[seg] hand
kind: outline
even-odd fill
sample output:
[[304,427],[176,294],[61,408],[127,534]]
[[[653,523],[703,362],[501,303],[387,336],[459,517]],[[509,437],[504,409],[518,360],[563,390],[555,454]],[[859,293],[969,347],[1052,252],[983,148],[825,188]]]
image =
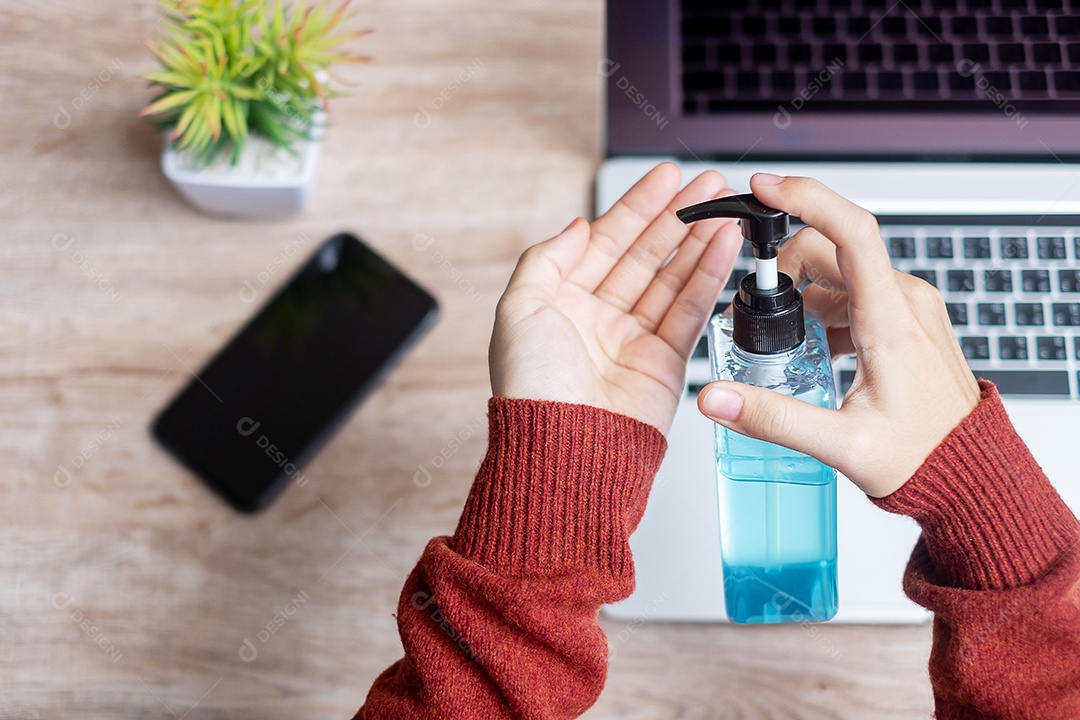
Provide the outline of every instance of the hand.
[[681,191],[678,167],[666,162],[653,169],[591,226],[579,218],[555,238],[531,247],[522,255],[497,308],[489,358],[493,394],[591,405],[639,419],[667,433],[684,387],[685,366],[741,247],[741,235],[734,222],[718,219],[687,227],[674,216],[675,209],[731,192],[720,174],[706,171]]
[[857,355],[856,376],[838,411],[819,408],[775,392],[732,382],[711,383],[699,395],[699,409],[708,417],[734,431],[804,452],[844,473],[867,494],[882,498],[903,486],[940,442],[976,407],[981,393],[954,335],[940,294],[928,283],[892,269],[875,217],[812,179],[758,174],[751,181],[752,193],[764,203],[799,217],[808,225],[780,249],[778,265],[798,285],[806,278],[813,283],[804,294],[806,309],[824,319],[832,353]]

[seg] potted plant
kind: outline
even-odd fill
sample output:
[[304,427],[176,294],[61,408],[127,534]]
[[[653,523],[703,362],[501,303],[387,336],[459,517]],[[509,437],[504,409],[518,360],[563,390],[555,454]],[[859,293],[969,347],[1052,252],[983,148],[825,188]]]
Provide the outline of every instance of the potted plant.
[[366,62],[367,58],[350,55],[340,46],[367,31],[343,31],[348,0],[332,8],[328,2],[302,0],[287,6],[280,0],[163,0],[171,30],[149,45],[163,67],[143,76],[162,91],[140,114],[152,117],[168,134],[161,167],[168,180],[194,205],[210,213],[235,216],[275,218],[296,214],[306,207],[318,160],[327,98],[331,95],[329,68],[337,63]]

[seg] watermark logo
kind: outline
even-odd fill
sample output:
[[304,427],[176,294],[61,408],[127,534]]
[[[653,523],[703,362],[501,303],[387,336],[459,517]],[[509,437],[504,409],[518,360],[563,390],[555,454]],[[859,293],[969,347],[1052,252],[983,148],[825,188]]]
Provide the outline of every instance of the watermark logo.
[[976,80],[975,85],[985,98],[1002,111],[1005,116],[1013,120],[1019,128],[1024,128],[1028,123],[1028,119],[1023,116],[1011,101],[1011,99],[989,81],[986,75],[980,74],[981,64],[968,58],[962,58],[956,66],[959,75],[969,78],[979,74]]
[[103,274],[94,263],[75,247],[75,239],[64,233],[57,233],[52,237],[51,244],[54,250],[63,254],[114,303],[119,301],[121,297],[120,291]]
[[[844,62],[837,57],[816,75],[812,76],[802,90],[797,93],[789,103],[778,105],[773,120],[774,126],[781,130],[789,128],[793,122],[793,113],[801,110],[816,95],[829,85],[834,76],[844,67]],[[791,111],[786,107],[791,106]]]
[[467,656],[475,662],[477,661],[477,654],[445,617],[436,605],[434,597],[425,592],[415,592],[409,602],[415,610],[426,613],[430,607],[429,617],[450,639],[456,642],[457,646],[465,652]]
[[421,488],[426,488],[431,484],[433,477],[432,472],[428,469],[428,465],[435,470],[439,469],[455,454],[460,450],[464,443],[483,430],[486,424],[484,416],[478,415],[473,418],[454,435],[439,452],[428,461],[419,464],[413,478],[414,484]]
[[58,105],[53,117],[53,125],[61,130],[67,130],[73,123],[73,117],[72,112],[68,110],[68,105],[77,112],[82,110],[86,103],[96,94],[112,79],[123,66],[123,62],[118,58],[114,58],[95,76],[88,83],[68,104]]
[[72,621],[76,623],[85,636],[105,652],[106,656],[115,662],[121,659],[123,654],[109,638],[86,615],[79,607],[74,605],[74,599],[71,594],[64,592],[53,593],[51,600],[52,607],[58,611],[67,612],[71,608],[68,614]]
[[[615,88],[629,99],[632,104],[640,110],[648,119],[652,120],[658,129],[664,129],[669,124],[669,120],[660,110],[626,75],[620,74],[614,81]],[[611,79],[620,69],[622,65],[605,57],[597,66],[598,73],[605,79]]]
[[114,417],[108,424],[103,427],[85,444],[83,448],[66,463],[60,463],[57,467],[53,479],[55,485],[63,489],[69,487],[73,481],[73,474],[69,467],[75,470],[79,469],[104,446],[114,433],[124,425],[123,421],[118,417]]
[[[483,66],[483,62],[479,58],[475,58],[462,70],[428,103],[417,106],[417,110],[414,114],[413,123],[417,128],[422,130],[430,127],[433,121],[432,111],[436,113],[442,110],[453,96],[462,90],[476,75]],[[428,110],[430,106],[432,113]]]
[[[267,435],[261,433],[255,440],[256,446],[263,451],[271,460],[281,470],[301,488],[308,483],[308,478],[302,475],[297,467],[290,459],[287,454],[273,443]],[[251,437],[262,424],[249,417],[243,417],[237,423],[236,430],[242,437]]]
[[421,233],[413,236],[411,243],[414,250],[427,254],[430,260],[434,264],[474,303],[479,303],[482,297],[481,293],[465,276],[462,270],[448,258],[437,248],[433,247],[436,239],[426,234]]
[[244,281],[239,291],[239,298],[242,302],[250,304],[258,299],[260,288],[272,279],[300,249],[310,241],[309,237],[304,233],[300,233],[253,278]]
[[[308,601],[309,597],[306,592],[302,591],[293,598],[262,627],[255,635],[260,645],[264,644],[296,614],[301,606]],[[250,639],[245,637],[238,651],[240,659],[244,662],[252,662],[258,657],[258,647]]]

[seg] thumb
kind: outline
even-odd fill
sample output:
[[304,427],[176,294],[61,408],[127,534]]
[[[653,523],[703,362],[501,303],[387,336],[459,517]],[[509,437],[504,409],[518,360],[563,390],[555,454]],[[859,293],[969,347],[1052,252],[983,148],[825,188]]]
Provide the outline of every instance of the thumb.
[[698,407],[703,414],[724,427],[749,437],[777,444],[807,454],[832,467],[837,466],[845,440],[842,424],[843,417],[838,411],[819,407],[772,390],[729,381],[718,381],[706,385],[698,396]]

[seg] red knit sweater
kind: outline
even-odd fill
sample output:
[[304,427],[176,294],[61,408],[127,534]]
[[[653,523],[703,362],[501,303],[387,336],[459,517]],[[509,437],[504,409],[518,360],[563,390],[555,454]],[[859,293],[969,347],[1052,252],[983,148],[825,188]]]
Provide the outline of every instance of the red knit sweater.
[[[592,706],[604,686],[607,668],[607,643],[596,618],[601,605],[628,597],[635,583],[628,539],[638,523],[667,444],[657,430],[630,418],[591,407],[550,402],[493,398],[489,405],[489,445],[454,536],[431,539],[400,595],[397,619],[406,656],[378,676],[357,719],[573,718]],[[939,720],[986,718],[1080,719],[1080,526],[1014,431],[992,385],[984,383],[981,404],[935,450],[912,479],[893,495],[875,502],[884,509],[913,516],[924,529],[903,579],[907,595],[935,613],[930,672]]]

